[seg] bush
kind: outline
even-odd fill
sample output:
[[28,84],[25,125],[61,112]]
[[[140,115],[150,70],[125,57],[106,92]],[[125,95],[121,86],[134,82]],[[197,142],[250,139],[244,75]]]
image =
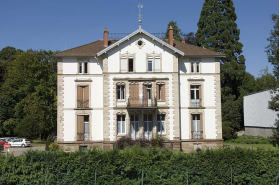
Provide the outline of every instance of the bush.
[[55,143],[51,143],[49,146],[49,150],[51,151],[55,151],[59,150],[59,144]]
[[47,137],[45,149],[47,151],[49,150],[49,146],[52,142],[53,144],[53,139],[51,135],[50,135]]
[[139,146],[144,148],[150,146],[162,148],[163,147],[163,143],[166,139],[163,137],[159,135],[156,135],[156,137],[149,140],[140,138],[140,139],[133,140],[132,138],[128,137],[123,137],[117,140],[116,144],[115,145],[117,149],[124,149],[126,147],[130,147],[134,145],[139,145]]
[[271,143],[270,139],[269,139],[262,137],[258,136],[258,137],[246,135],[242,135],[244,136],[239,136],[235,139],[228,140],[228,142],[236,143],[245,144],[269,144]]

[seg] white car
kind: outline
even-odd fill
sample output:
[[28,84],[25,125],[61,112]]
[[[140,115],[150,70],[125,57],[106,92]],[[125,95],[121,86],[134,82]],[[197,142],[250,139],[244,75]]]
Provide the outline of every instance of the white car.
[[16,139],[12,141],[9,142],[10,147],[22,147],[31,146],[31,144],[30,140],[23,138],[20,138]]

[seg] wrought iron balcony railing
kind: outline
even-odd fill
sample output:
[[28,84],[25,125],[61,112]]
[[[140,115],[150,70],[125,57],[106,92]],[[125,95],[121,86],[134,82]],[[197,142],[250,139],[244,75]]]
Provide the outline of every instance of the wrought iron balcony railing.
[[89,108],[89,100],[77,100],[77,108]]
[[89,139],[89,134],[79,133],[77,133],[77,141],[88,141]]
[[200,99],[191,99],[191,107],[202,107],[202,100]]
[[127,107],[157,107],[157,101],[156,97],[155,97],[151,99],[145,98],[128,98]]
[[203,131],[192,131],[192,139],[203,139]]

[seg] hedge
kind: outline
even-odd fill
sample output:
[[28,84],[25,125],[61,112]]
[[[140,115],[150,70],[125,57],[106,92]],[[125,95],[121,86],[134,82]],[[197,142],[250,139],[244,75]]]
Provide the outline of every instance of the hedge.
[[142,184],[162,184],[192,184],[231,184],[231,179],[234,184],[275,184],[278,179],[279,163],[279,151],[268,151],[260,149],[255,150],[249,149],[233,148],[224,148],[212,150],[200,150],[190,153],[176,152],[166,149],[160,149],[151,147],[147,148],[140,148],[138,145],[120,150],[100,150],[96,148],[86,151],[67,152],[61,151],[30,151],[19,157],[0,155],[0,184],[63,184],[67,185],[74,184],[104,184]]

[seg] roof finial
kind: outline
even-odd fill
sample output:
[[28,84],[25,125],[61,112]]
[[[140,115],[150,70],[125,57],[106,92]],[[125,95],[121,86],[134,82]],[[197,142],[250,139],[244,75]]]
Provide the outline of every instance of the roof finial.
[[141,29],[141,24],[142,20],[141,22],[142,15],[141,14],[141,10],[143,7],[144,6],[140,4],[138,5],[139,11],[139,18],[138,16],[139,20],[139,29]]

